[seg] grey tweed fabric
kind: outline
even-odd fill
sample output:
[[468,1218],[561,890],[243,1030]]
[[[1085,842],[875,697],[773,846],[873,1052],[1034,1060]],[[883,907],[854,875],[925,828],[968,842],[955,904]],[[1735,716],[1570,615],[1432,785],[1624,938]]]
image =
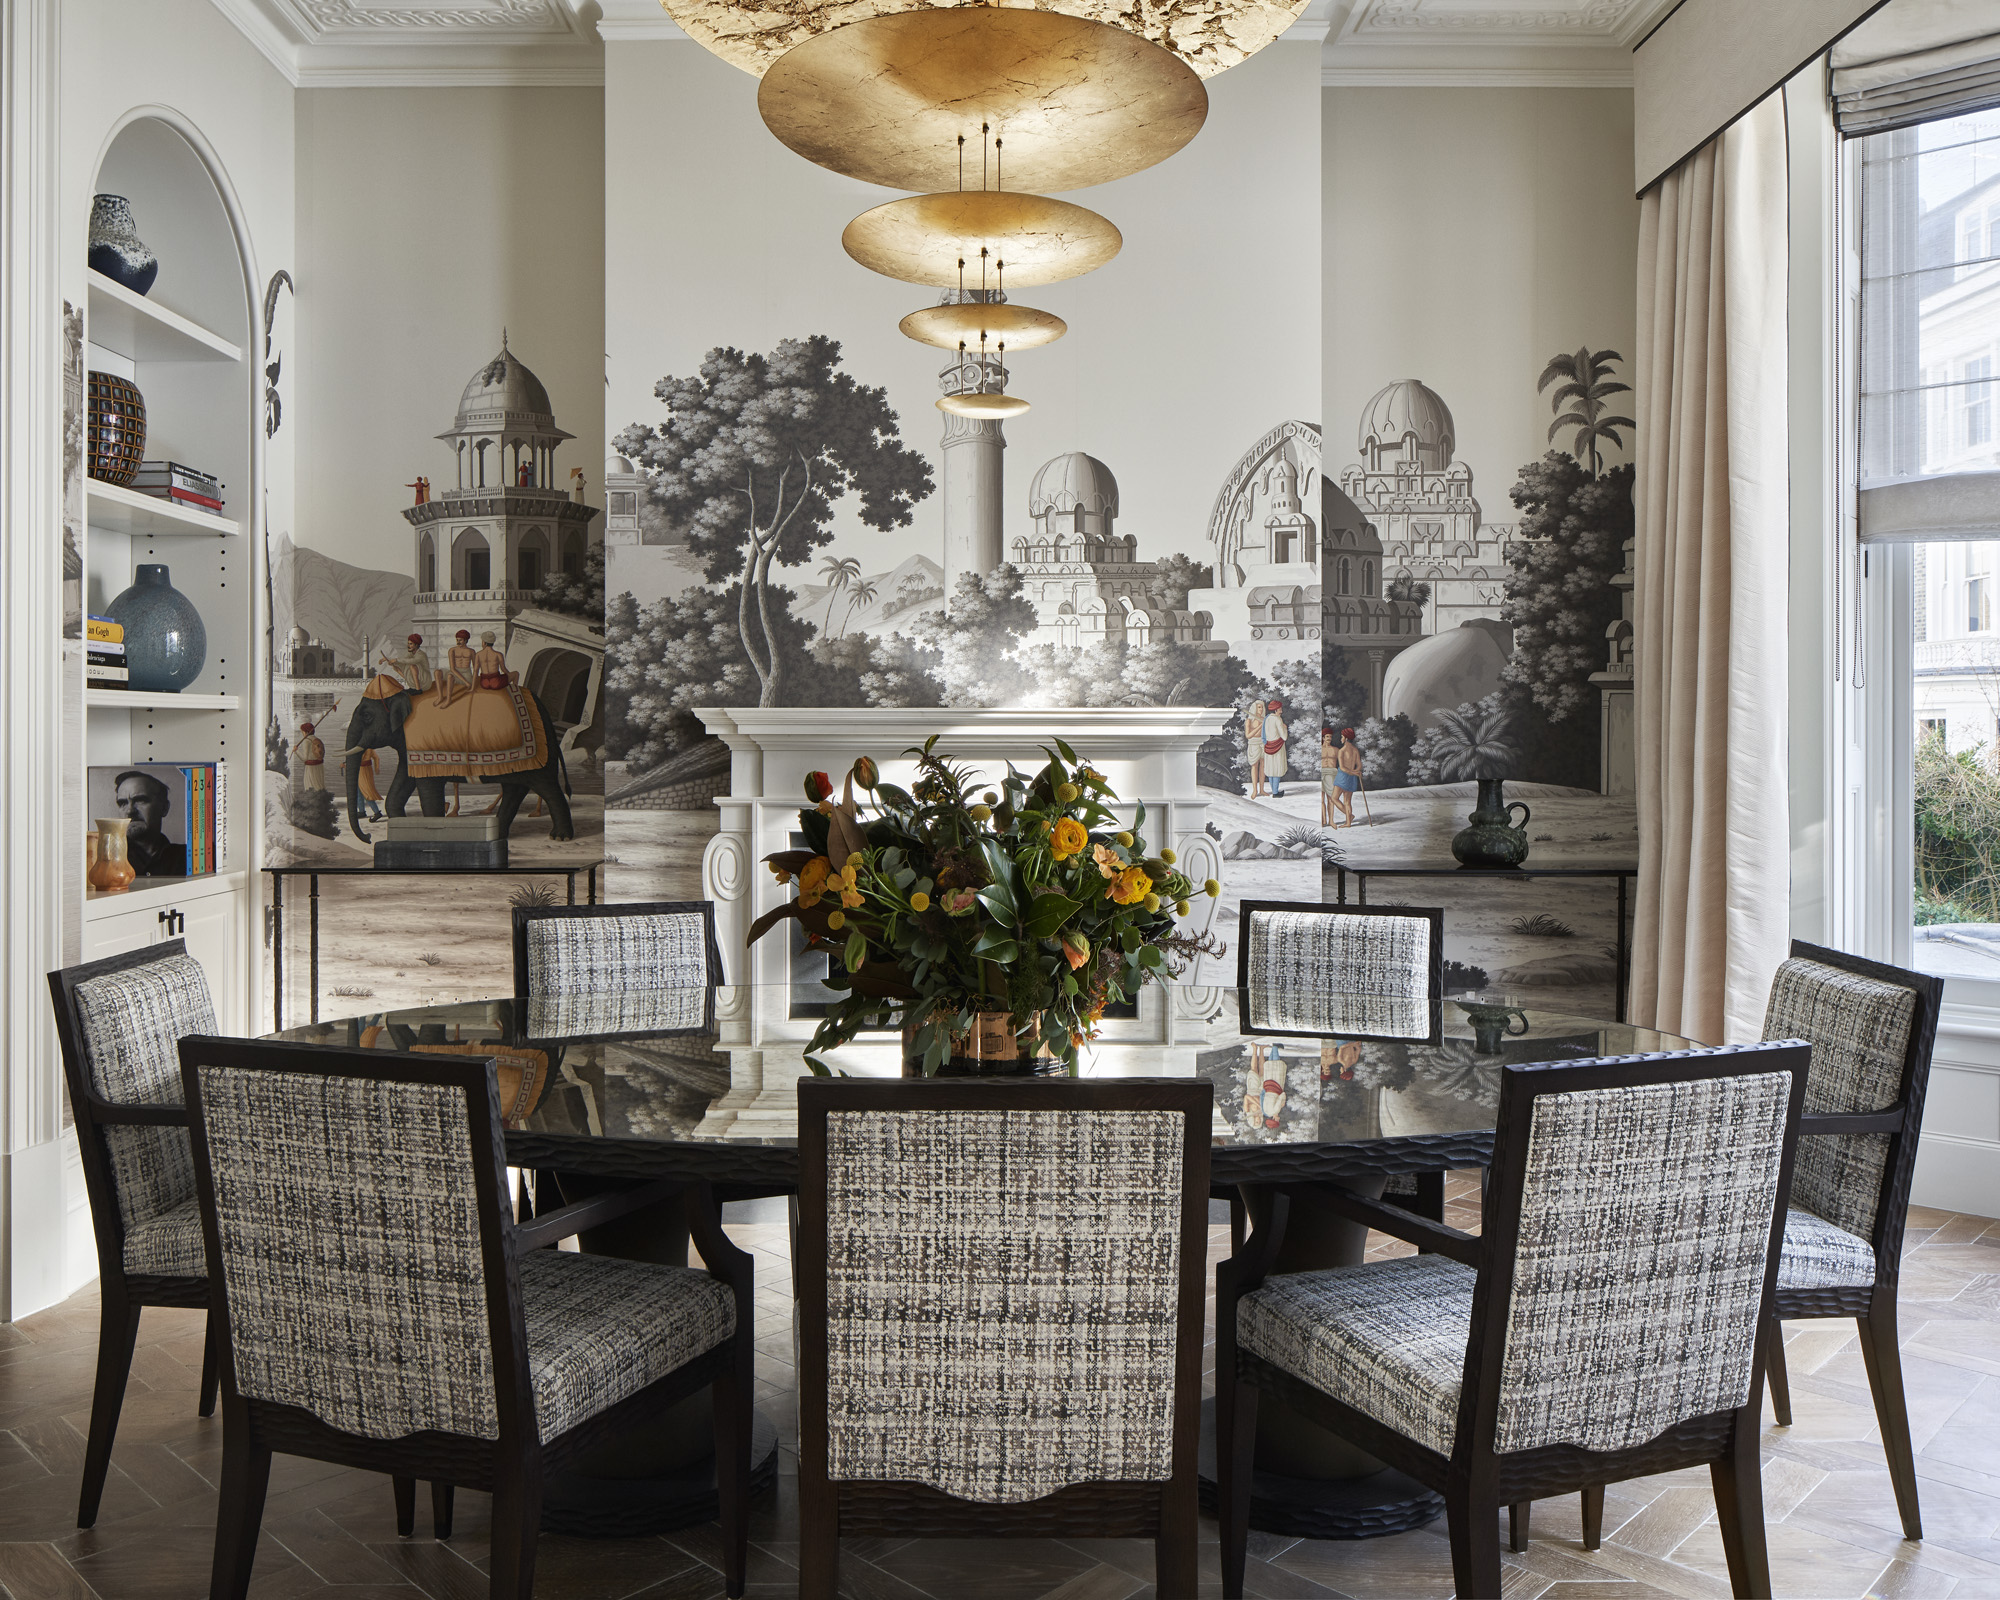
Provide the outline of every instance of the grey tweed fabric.
[[207,1277],[206,1249],[197,1199],[191,1199],[170,1210],[153,1216],[127,1229],[123,1242],[123,1265],[126,1273],[175,1277]]
[[[1897,1101],[1916,1005],[1915,991],[1801,958],[1782,963],[1773,979],[1764,1030],[1765,1039],[1800,1038],[1813,1046],[1805,1104],[1808,1114],[1863,1113],[1885,1109]],[[1854,1234],[1872,1237],[1889,1143],[1887,1135],[1803,1135],[1798,1142],[1792,1197],[1795,1204]]]
[[967,1500],[1004,1504],[1035,1499],[1071,1484],[1103,1480],[1162,1481],[1170,1477],[1184,1117],[1166,1112],[835,1112],[828,1117],[828,1473],[833,1480],[913,1480]]
[[[184,954],[79,982],[74,991],[84,1068],[97,1095],[116,1104],[179,1105],[183,1096],[177,1045],[184,1036],[217,1032],[215,1015],[203,968]],[[103,1131],[124,1230],[130,1235],[152,1221],[194,1202],[194,1173],[187,1131],[178,1127],[107,1126]],[[193,1261],[187,1276],[206,1275],[198,1232],[192,1253],[146,1248],[153,1257]],[[134,1266],[128,1241],[126,1270],[156,1272],[163,1268]]]
[[1866,1287],[1875,1283],[1876,1261],[1873,1244],[1796,1205],[1787,1210],[1784,1244],[1777,1285],[1780,1290],[1834,1287]]
[[1422,1444],[1449,1456],[1454,1444],[1476,1275],[1471,1268],[1438,1255],[1420,1255],[1337,1269],[1271,1277],[1238,1303],[1238,1338],[1240,1347]]
[[1315,1033],[1428,1037],[1430,924],[1427,918],[1258,910],[1249,917],[1246,975],[1252,1026]]
[[703,1270],[543,1248],[522,1255],[519,1269],[539,1435],[545,1442],[637,1392],[731,1337],[735,1330],[735,1298],[729,1287]]
[[705,918],[693,913],[537,918],[526,924],[527,979],[530,995],[602,994],[621,990],[705,988],[709,981]]
[[705,985],[692,988],[654,987],[598,993],[533,994],[526,1005],[526,1032],[531,1038],[548,1039],[574,1035],[662,1032],[703,1028],[707,1020],[710,991]]
[[[238,1388],[248,1397],[303,1407],[328,1424],[368,1438],[391,1439],[428,1429],[483,1438],[499,1436],[491,1337],[465,1096],[451,1087],[203,1067],[201,1076]],[[553,1437],[665,1375],[734,1332],[734,1298],[724,1284],[691,1269],[542,1250],[527,1253],[519,1267],[530,1370],[541,1437]]]
[[1677,1422],[1741,1405],[1748,1394],[1791,1082],[1789,1072],[1539,1096],[1530,1135],[1494,1446],[1503,1453],[1565,1443],[1603,1452],[1644,1444]]

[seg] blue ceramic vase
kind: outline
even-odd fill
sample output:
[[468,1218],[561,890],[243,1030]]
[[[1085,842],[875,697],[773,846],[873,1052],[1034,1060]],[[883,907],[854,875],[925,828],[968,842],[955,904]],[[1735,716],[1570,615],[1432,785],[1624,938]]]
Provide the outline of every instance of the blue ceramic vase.
[[118,195],[98,194],[93,199],[88,251],[88,267],[142,296],[149,292],[158,274],[159,262],[154,252],[139,239],[128,200]]
[[123,625],[130,690],[179,693],[198,677],[206,660],[206,631],[195,605],[172,586],[167,565],[151,563],[136,566],[134,583],[109,603],[108,616]]

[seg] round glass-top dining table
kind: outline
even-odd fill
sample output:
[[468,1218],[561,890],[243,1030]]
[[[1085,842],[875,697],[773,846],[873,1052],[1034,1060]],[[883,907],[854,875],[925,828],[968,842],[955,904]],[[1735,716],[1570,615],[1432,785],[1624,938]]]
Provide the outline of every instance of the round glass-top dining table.
[[[1672,1035],[1489,993],[1447,997],[1441,1007],[1330,993],[1273,995],[1169,981],[1153,984],[1104,1019],[1077,1062],[1080,1076],[1205,1078],[1215,1091],[1210,1183],[1217,1196],[1238,1195],[1256,1220],[1264,1187],[1287,1185],[1292,1209],[1276,1271],[1293,1272],[1359,1264],[1367,1233],[1293,1185],[1330,1184],[1375,1197],[1398,1176],[1487,1166],[1503,1068],[1511,1064],[1637,1055],[1691,1047]],[[796,1193],[796,1084],[829,993],[814,982],[539,997],[503,997],[404,1008],[286,1028],[272,1039],[352,1048],[487,1055],[495,1060],[508,1159],[574,1198],[608,1185],[663,1178],[703,1179],[723,1202]],[[1333,1434],[1266,1406],[1261,1413],[1252,1526],[1314,1538],[1368,1537],[1424,1524],[1442,1513],[1442,1500]],[[546,1527],[576,1533],[621,1533],[712,1516],[703,1396],[676,1415],[682,1446],[615,1451],[569,1494],[552,1483]],[[653,1210],[583,1236],[582,1248],[655,1260],[686,1261],[686,1225]],[[825,1066],[853,1076],[901,1076],[900,1037],[883,1032],[825,1054]],[[765,1426],[757,1448],[760,1478],[770,1471],[775,1435]],[[1204,1500],[1213,1494],[1205,1429]]]

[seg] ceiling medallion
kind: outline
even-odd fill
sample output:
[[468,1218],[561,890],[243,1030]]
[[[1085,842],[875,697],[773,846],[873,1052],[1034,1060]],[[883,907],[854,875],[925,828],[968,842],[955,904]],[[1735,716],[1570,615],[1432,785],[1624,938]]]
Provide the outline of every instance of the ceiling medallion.
[[[1232,67],[1277,39],[1298,19],[1306,0],[1130,0],[1062,0],[1025,7],[1113,25],[1173,52],[1204,78]],[[760,77],[795,45],[832,30],[875,17],[936,9],[925,0],[695,0],[662,0],[663,7],[688,35],[733,65]],[[975,5],[981,0],[944,0],[944,5]]]
[[983,170],[966,171],[968,160],[985,162],[986,150],[969,150],[964,136],[985,124],[1004,145],[1007,179],[1020,189],[1049,193],[1099,184],[1145,169],[1176,153],[1201,131],[1209,100],[1200,78],[1179,56],[1120,27],[1055,12],[978,6],[941,8],[873,17],[807,38],[775,63],[759,84],[758,108],[771,132],[795,152],[838,173],[887,187],[919,192],[987,185]]
[[1003,303],[961,303],[925,307],[904,317],[898,327],[908,338],[944,349],[960,349],[970,344],[990,340],[1018,351],[1050,344],[1067,333],[1067,324],[1054,314],[1023,306]]
[[850,221],[841,238],[844,249],[862,266],[888,277],[943,288],[963,287],[968,266],[992,262],[997,282],[1023,287],[1053,283],[1090,272],[1114,259],[1123,242],[1118,228],[1101,215],[1071,203],[1039,195],[996,190],[969,190],[919,195],[877,206]]

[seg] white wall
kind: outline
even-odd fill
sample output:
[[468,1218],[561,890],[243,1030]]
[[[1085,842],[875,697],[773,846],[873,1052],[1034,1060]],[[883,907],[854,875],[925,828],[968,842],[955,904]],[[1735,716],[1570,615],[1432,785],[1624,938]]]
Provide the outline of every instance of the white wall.
[[1402,88],[1331,88],[1323,91],[1326,468],[1331,477],[1354,459],[1358,419],[1369,399],[1389,381],[1416,377],[1438,392],[1454,413],[1460,458],[1473,468],[1474,490],[1489,523],[1515,520],[1506,494],[1519,467],[1546,452],[1550,408],[1533,386],[1550,354],[1582,347],[1616,349],[1629,363],[1634,355],[1638,206],[1630,191],[1632,96],[1623,90]]
[[466,380],[499,349],[503,327],[514,352],[547,385],[559,427],[577,436],[556,455],[559,480],[580,466],[589,478],[589,501],[600,506],[603,458],[604,94],[595,88],[304,89],[297,94],[300,338],[292,394],[300,455],[295,541],[356,565],[414,574],[411,534],[399,511],[413,500],[405,485],[422,473],[442,488],[449,480],[451,454],[433,437],[449,428]]

